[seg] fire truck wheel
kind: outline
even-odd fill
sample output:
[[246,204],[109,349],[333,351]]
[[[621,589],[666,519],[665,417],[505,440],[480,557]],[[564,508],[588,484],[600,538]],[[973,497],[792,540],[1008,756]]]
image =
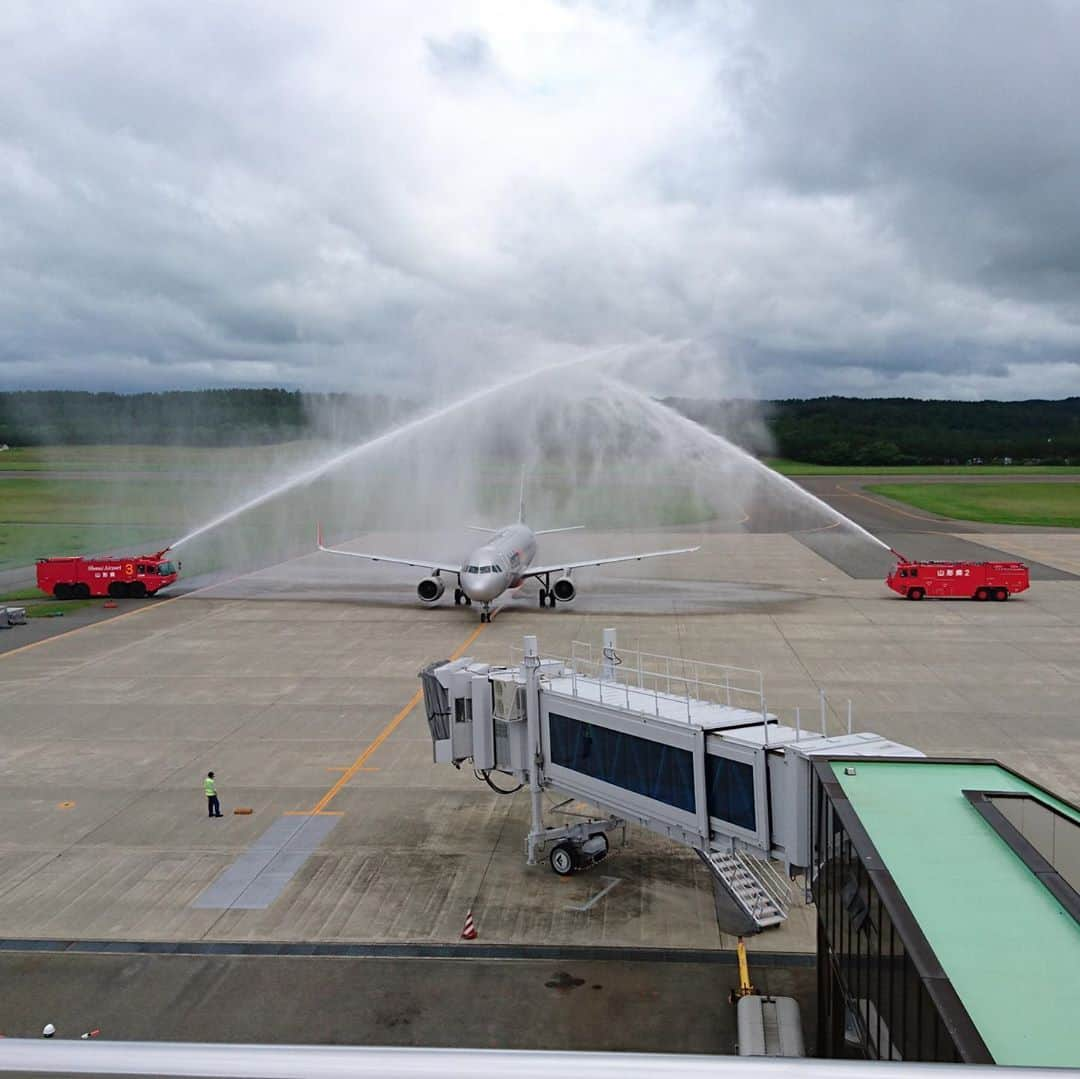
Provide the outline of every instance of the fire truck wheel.
[[59,600],[66,600],[71,598],[71,589],[69,585],[64,583],[55,585],[53,592],[55,598]]
[[128,594],[134,598],[143,598],[146,594],[146,589],[145,584],[141,581],[136,581],[128,584]]
[[74,598],[83,599],[89,599],[91,594],[89,586],[85,583],[79,583],[74,586],[73,587],[72,591]]
[[1008,600],[1009,596],[1008,590],[1004,588],[996,588],[993,593],[993,597],[995,601],[1004,601]]
[[124,582],[114,581],[109,584],[108,593],[110,597],[115,598],[127,597],[127,587]]
[[575,859],[571,845],[564,843],[560,843],[552,849],[550,856],[551,869],[559,876],[569,876],[575,869]]
[[919,601],[923,599],[925,594],[925,590],[918,587],[908,589],[907,598],[914,601]]
[[990,597],[990,591],[986,588],[978,588],[973,598],[977,601],[987,601]]

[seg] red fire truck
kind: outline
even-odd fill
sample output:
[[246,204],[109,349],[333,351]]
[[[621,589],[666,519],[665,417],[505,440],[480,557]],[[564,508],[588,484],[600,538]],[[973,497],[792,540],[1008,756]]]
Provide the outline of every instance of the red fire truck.
[[885,580],[887,587],[911,600],[920,600],[925,597],[938,598],[967,598],[980,601],[994,600],[1005,601],[1013,594],[1026,590],[1030,586],[1028,566],[1019,562],[953,562],[939,561],[911,562],[904,560],[896,565]]
[[98,558],[70,557],[43,558],[37,561],[37,588],[62,600],[100,596],[139,598],[155,595],[159,590],[173,583],[179,577],[180,563],[167,560],[167,548],[154,554]]

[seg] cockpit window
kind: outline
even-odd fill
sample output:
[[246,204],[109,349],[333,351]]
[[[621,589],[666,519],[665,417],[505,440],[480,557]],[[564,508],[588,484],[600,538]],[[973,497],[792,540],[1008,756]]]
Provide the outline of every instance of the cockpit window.
[[498,565],[494,565],[493,567],[493,571],[496,572],[503,572],[502,567]]
[[465,572],[475,574],[480,572],[479,566],[474,565],[467,565]]

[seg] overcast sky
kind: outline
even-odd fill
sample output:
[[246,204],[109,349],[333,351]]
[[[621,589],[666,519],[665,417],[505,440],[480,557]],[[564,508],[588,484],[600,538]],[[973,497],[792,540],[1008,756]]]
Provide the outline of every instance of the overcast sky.
[[0,23],[0,387],[177,388],[248,384],[423,394],[425,386],[496,379],[522,367],[652,341],[661,356],[693,356],[696,392],[784,397],[830,393],[1001,398],[1080,395],[1080,3],[1039,0],[880,3],[566,2],[156,2],[152,0],[4,0]]

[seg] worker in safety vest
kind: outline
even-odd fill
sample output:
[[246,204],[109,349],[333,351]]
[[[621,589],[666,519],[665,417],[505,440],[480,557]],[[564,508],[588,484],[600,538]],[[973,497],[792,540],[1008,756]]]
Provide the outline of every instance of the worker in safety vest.
[[219,800],[217,795],[214,775],[214,771],[209,771],[204,782],[204,792],[208,801],[208,814],[210,818],[222,817]]

